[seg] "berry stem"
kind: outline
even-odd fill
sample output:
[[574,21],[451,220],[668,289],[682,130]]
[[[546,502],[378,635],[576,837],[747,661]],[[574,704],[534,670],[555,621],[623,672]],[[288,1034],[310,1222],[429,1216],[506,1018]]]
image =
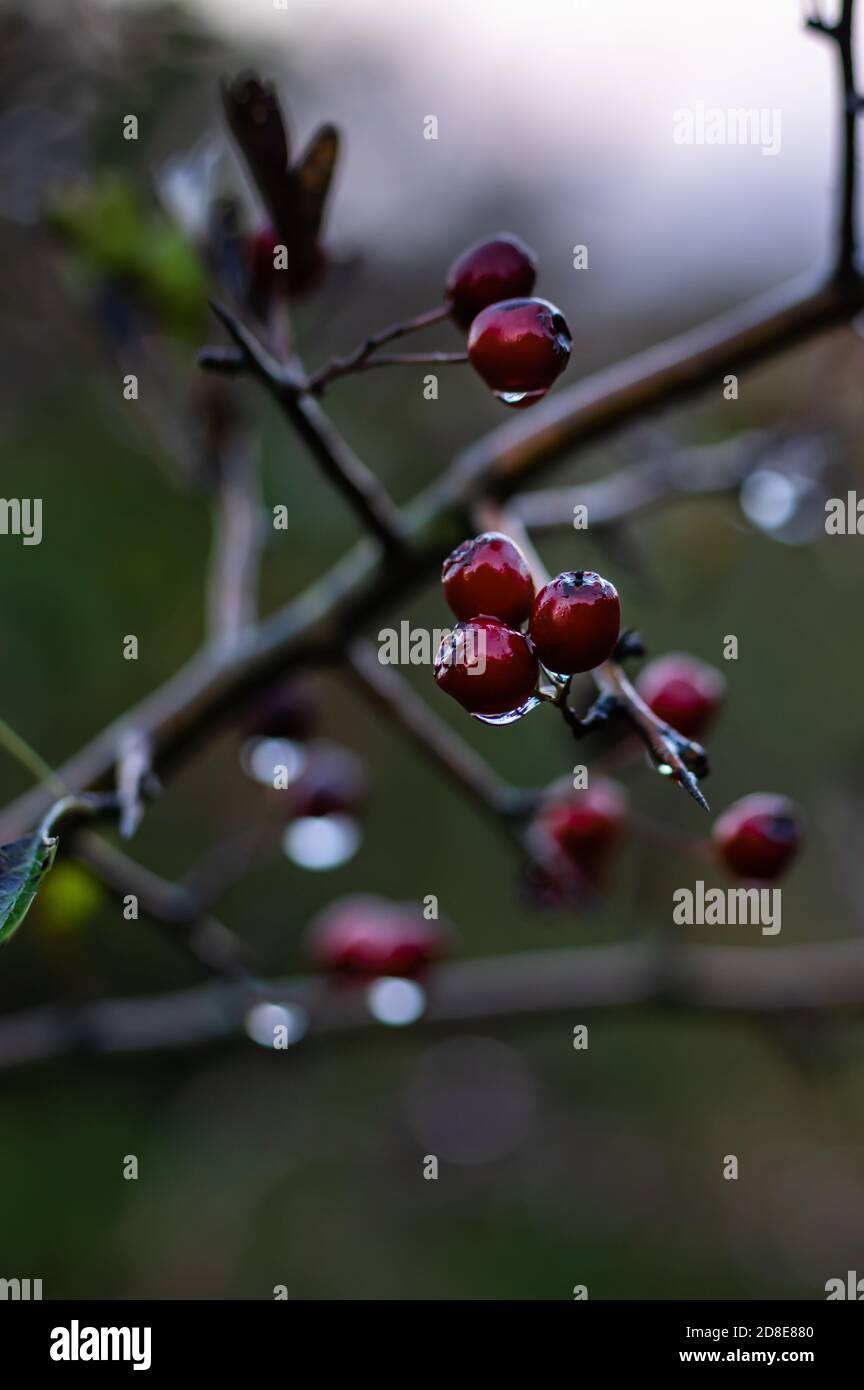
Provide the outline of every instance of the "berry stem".
[[[443,304],[409,319],[383,329],[369,336],[353,351],[341,357],[333,357],[308,378],[306,389],[315,394],[319,394],[334,380],[343,376],[365,370],[374,365],[391,365],[396,362],[413,359],[394,357],[389,359],[383,358],[371,364],[368,360],[378,349],[395,340],[440,322],[449,317],[449,305]],[[467,354],[437,355],[414,359],[424,361],[467,361]]]

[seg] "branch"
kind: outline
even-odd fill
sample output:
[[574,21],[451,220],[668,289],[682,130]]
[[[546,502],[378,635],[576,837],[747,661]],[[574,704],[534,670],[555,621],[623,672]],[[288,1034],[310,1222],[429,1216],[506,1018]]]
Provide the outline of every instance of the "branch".
[[241,632],[255,621],[257,613],[258,566],[263,538],[263,530],[257,464],[252,441],[245,440],[227,451],[220,461],[220,475],[214,509],[214,533],[207,590],[208,629],[215,644],[230,648],[235,645]]
[[722,443],[696,447],[670,448],[644,461],[623,467],[606,477],[578,486],[539,490],[522,494],[511,501],[511,512],[534,532],[573,527],[574,508],[579,505],[586,509],[589,530],[593,531],[628,520],[664,502],[722,494],[737,490],[753,470],[765,461],[777,444],[777,435],[771,431],[749,431]]
[[92,832],[77,830],[68,849],[71,856],[86,866],[121,903],[130,894],[135,896],[140,910],[208,971],[224,979],[252,986],[254,982],[248,971],[248,951],[244,944],[220,922],[204,912],[196,895],[187,889],[168,882],[132,860]]
[[[390,556],[400,556],[405,550],[406,540],[400,514],[379,482],[349,447],[317,404],[305,394],[306,384],[293,365],[279,363],[226,306],[214,302],[212,308],[244,355],[247,367],[267,388],[328,477],[356,512],[366,529],[377,538]],[[216,363],[209,349],[200,361],[211,369]]]
[[837,231],[837,247],[835,272],[838,278],[851,277],[857,275],[857,116],[861,108],[861,100],[856,88],[854,46],[854,18],[855,0],[842,0],[839,16],[835,24],[826,23],[818,13],[807,20],[807,27],[835,42],[839,61],[841,82],[841,192]]
[[[569,1027],[594,1011],[613,1007],[709,1011],[739,1016],[864,1007],[864,943],[858,941],[778,948],[683,946],[659,956],[650,943],[518,953],[438,967],[429,982],[426,1013],[410,1031],[506,1023],[560,1015]],[[99,1054],[136,1053],[201,1046],[241,1035],[250,1005],[249,992],[232,984],[213,983],[163,995],[101,1000],[78,1008],[42,1007],[0,1018],[0,1067],[11,1068],[72,1053]],[[338,990],[316,977],[262,981],[260,999],[302,1008],[308,1019],[307,1038],[379,1036],[381,1025],[370,1017],[362,988]]]

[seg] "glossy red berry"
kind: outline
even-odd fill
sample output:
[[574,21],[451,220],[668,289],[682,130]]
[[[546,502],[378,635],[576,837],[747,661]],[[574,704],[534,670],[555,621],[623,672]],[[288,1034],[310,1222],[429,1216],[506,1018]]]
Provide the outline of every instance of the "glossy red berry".
[[594,884],[602,878],[610,856],[620,841],[626,826],[628,811],[628,798],[622,786],[608,778],[597,777],[583,790],[568,789],[552,792],[537,816],[539,827],[567,857]]
[[539,668],[530,640],[494,617],[478,616],[467,622],[461,622],[442,640],[435,662],[434,674],[437,684],[471,713],[490,716],[503,715],[519,708],[530,698],[535,689]]
[[715,823],[711,834],[720,860],[730,872],[745,879],[768,880],[778,876],[796,856],[802,844],[802,827],[800,813],[792,801],[779,795],[756,793],[744,797],[732,804]]
[[360,895],[344,899],[328,908],[310,927],[307,939],[308,952],[318,969],[367,978],[415,975],[446,954],[447,937],[439,923],[425,920],[417,909],[409,904],[397,904],[373,896]]
[[478,614],[493,616],[512,626],[519,626],[529,617],[534,597],[534,585],[526,559],[514,542],[501,533],[488,532],[464,542],[449,555],[442,568],[442,582],[446,600],[457,618],[467,620]]
[[692,656],[682,653],[670,653],[650,662],[641,672],[636,682],[638,692],[656,715],[687,738],[696,738],[711,724],[724,699],[726,684],[724,677],[718,670]]
[[488,306],[472,322],[468,338],[468,354],[470,362],[493,391],[508,404],[527,404],[526,396],[540,399],[564,370],[569,360],[572,344],[570,331],[561,311],[545,300],[534,298],[515,298]]
[[616,590],[610,583],[592,571],[573,571],[561,573],[537,594],[530,619],[529,629],[539,659],[552,673],[571,674],[592,670],[608,658],[615,648],[620,628],[620,601]]
[[467,330],[478,313],[492,304],[512,298],[530,296],[535,285],[537,269],[535,254],[522,242],[511,234],[501,234],[476,244],[461,254],[452,264],[446,277],[445,296],[451,308],[451,315],[458,325]]

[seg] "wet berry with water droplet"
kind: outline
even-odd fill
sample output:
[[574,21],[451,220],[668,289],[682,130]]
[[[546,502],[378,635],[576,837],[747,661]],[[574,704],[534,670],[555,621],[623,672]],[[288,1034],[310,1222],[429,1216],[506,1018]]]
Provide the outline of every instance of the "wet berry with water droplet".
[[723,675],[713,667],[685,653],[669,653],[647,664],[635,682],[638,692],[656,715],[687,738],[694,738],[703,733],[713,721],[723,701],[726,685]]
[[478,313],[493,304],[504,300],[531,295],[536,281],[537,267],[535,254],[517,237],[504,233],[480,242],[463,252],[452,264],[446,278],[445,297],[450,306],[452,319],[461,327],[467,330]]
[[442,583],[446,600],[457,618],[467,620],[478,614],[491,615],[512,626],[518,626],[528,618],[534,598],[534,585],[527,562],[520,549],[506,536],[497,532],[487,532],[464,542],[449,555],[442,568]]
[[358,895],[341,900],[327,909],[311,924],[307,937],[308,954],[319,969],[370,979],[383,976],[411,976],[419,973],[446,954],[447,935],[437,921],[427,921],[414,905],[393,903],[371,895]]
[[492,390],[508,404],[529,404],[527,397],[541,398],[566,367],[571,353],[572,339],[569,328],[560,310],[545,300],[534,298],[515,298],[488,306],[473,320],[468,337],[468,354],[470,362]]
[[729,871],[738,877],[759,880],[773,879],[783,872],[799,852],[802,842],[802,825],[800,813],[794,802],[777,794],[755,793],[746,796],[733,803],[714,824],[712,838],[720,860]]
[[473,714],[496,716],[508,713],[527,703],[535,690],[539,667],[531,642],[525,635],[493,617],[479,616],[467,622],[459,622],[442,641],[435,660],[434,675],[438,686]]
[[610,657],[618,639],[620,624],[620,601],[614,586],[592,571],[570,571],[558,575],[537,594],[530,619],[529,629],[539,659],[552,673],[571,674],[592,670]]

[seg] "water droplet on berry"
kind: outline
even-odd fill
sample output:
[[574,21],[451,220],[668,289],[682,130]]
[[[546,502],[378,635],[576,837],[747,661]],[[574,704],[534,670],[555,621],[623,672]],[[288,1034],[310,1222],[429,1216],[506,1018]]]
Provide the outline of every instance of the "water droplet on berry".
[[493,392],[494,397],[510,408],[528,408],[538,402],[548,393],[544,390],[527,392]]
[[532,695],[528,700],[514,710],[496,715],[491,715],[472,713],[472,717],[484,723],[496,726],[508,725],[518,721],[541,703],[538,696]]
[[317,817],[301,817],[292,822],[283,833],[282,847],[287,857],[300,867],[317,871],[329,870],[340,866],[353,857],[359,847],[362,838],[358,824],[352,818],[340,815],[329,815]]

